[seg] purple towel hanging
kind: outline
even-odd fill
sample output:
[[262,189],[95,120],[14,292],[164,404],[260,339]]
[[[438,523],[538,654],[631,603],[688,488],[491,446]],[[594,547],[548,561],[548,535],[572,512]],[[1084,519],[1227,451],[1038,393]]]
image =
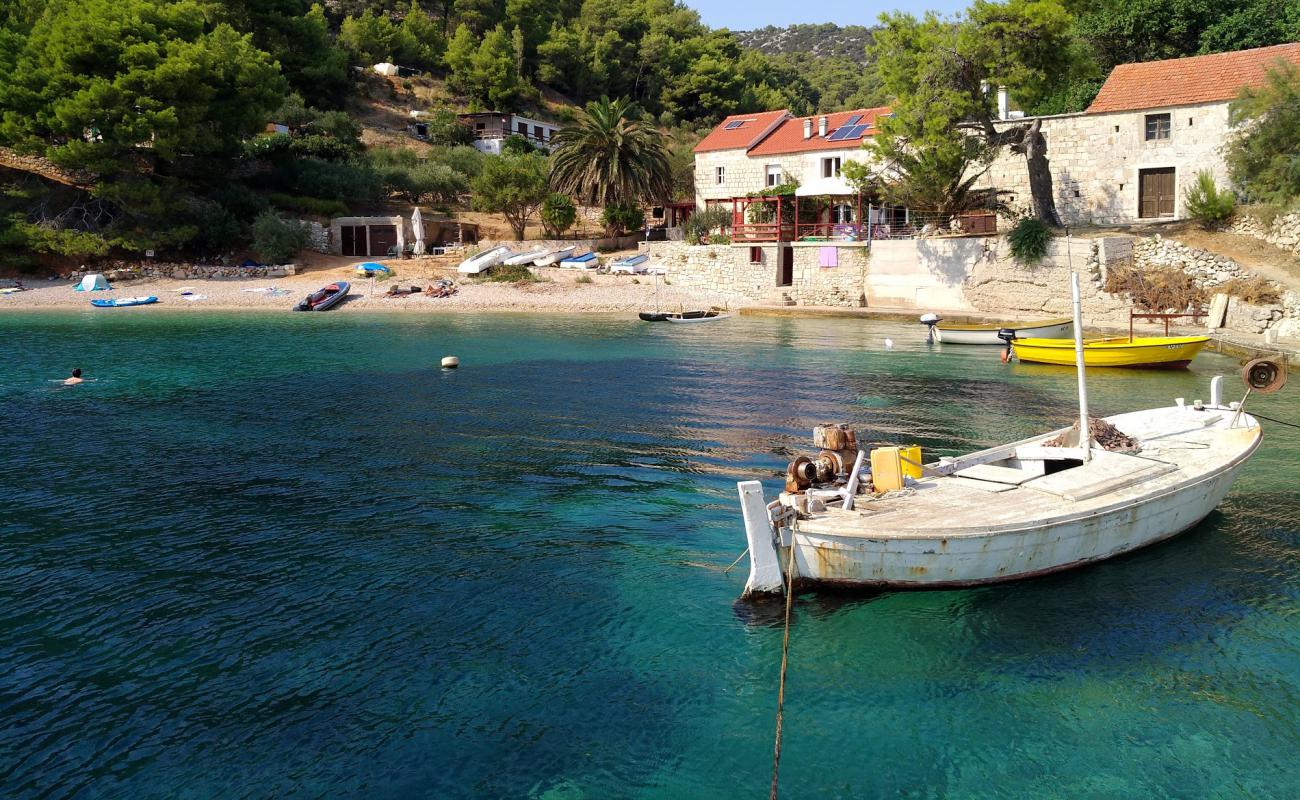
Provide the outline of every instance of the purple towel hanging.
[[831,246],[824,246],[819,248],[819,265],[824,268],[838,266],[838,248]]

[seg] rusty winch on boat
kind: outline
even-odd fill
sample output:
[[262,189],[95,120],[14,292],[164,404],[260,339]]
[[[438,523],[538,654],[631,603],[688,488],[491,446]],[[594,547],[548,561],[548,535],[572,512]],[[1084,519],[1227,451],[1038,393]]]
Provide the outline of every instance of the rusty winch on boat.
[[[884,446],[871,449],[869,454],[860,448],[856,432],[842,424],[832,423],[816,426],[813,431],[813,445],[821,450],[815,454],[798,456],[787,467],[782,503],[801,509],[806,509],[810,495],[814,501],[837,496],[846,499],[861,492],[883,493],[903,488],[909,479],[919,479],[922,474],[920,446]],[[853,508],[850,500],[843,507]]]

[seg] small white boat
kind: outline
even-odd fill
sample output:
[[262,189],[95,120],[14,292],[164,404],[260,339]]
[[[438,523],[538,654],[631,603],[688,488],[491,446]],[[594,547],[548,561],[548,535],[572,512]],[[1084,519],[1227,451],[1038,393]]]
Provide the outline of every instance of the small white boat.
[[728,318],[731,314],[715,310],[706,311],[686,312],[678,314],[666,314],[661,321],[665,321],[675,323],[700,323],[717,321]]
[[548,266],[553,265],[574,253],[576,249],[576,245],[552,250],[537,258],[533,263],[537,266]]
[[486,271],[492,267],[502,263],[511,251],[503,245],[495,247],[466,259],[458,265],[457,270],[459,274],[479,274]]
[[526,251],[507,257],[502,263],[509,266],[531,265],[539,258],[550,252],[547,248],[537,248],[535,249]]
[[561,260],[558,265],[561,269],[569,269],[587,271],[594,271],[599,267],[599,262],[595,253],[589,251],[583,254],[570,256]]
[[993,345],[1005,345],[1005,341],[998,336],[999,330],[1008,329],[1014,331],[1016,338],[1028,338],[1045,339],[1068,338],[1073,337],[1073,324],[1071,319],[1066,318],[1028,322],[1003,322],[972,324],[962,324],[944,323],[936,319],[932,324],[933,340],[947,344]]
[[[1179,399],[1173,405],[1107,417],[1107,443],[1124,451],[1104,449],[1093,440],[1094,424],[1088,413],[1077,274],[1072,275],[1079,388],[1079,426],[925,465],[911,463],[920,477],[905,477],[904,458],[896,448],[872,452],[872,474],[863,476],[864,453],[858,449],[853,467],[841,469],[857,445],[790,463],[785,492],[769,505],[758,480],[738,483],[751,566],[745,594],[780,593],[788,584],[859,589],[964,587],[1027,578],[1090,564],[1173,537],[1197,524],[1218,506],[1263,438],[1259,422],[1235,404],[1222,403],[1222,377],[1212,380],[1209,405],[1192,408]],[[1248,364],[1243,376],[1254,391],[1273,391],[1286,380],[1280,366],[1261,360]],[[844,473],[845,486],[816,488],[816,478]],[[829,467],[817,466],[828,453],[836,458]],[[858,495],[863,484],[872,492]]]
[[610,274],[617,274],[622,273],[631,274],[644,274],[647,269],[646,263],[650,257],[645,254],[637,254],[613,262],[610,266]]

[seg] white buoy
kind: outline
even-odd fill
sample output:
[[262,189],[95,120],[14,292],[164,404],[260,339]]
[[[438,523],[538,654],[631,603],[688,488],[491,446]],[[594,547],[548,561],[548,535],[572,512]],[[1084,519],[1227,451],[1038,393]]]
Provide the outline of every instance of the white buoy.
[[446,356],[441,359],[441,367],[444,369],[456,369],[459,365],[459,359],[455,356]]
[[893,350],[893,341],[889,338],[884,339],[885,350]]

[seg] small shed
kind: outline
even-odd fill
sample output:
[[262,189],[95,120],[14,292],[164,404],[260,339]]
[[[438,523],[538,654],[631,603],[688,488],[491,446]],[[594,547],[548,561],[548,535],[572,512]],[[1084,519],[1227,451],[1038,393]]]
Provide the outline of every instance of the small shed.
[[383,217],[341,217],[332,219],[330,224],[332,250],[340,255],[349,256],[384,257],[391,253],[399,254],[404,251],[406,243],[405,219],[401,216]]

